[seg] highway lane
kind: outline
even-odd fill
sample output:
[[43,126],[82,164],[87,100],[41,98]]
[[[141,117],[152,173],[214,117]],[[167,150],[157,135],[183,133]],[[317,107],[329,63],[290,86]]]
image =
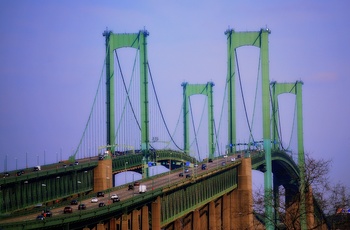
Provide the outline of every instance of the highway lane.
[[[204,162],[207,165],[206,170],[202,170],[201,166],[204,163],[199,163],[198,167],[193,167],[189,168],[189,172],[187,173],[180,169],[174,170],[169,173],[165,173],[160,176],[154,176],[149,179],[144,181],[140,181],[141,185],[147,185],[147,192],[157,188],[162,187],[182,181],[187,180],[191,180],[191,178],[185,178],[188,173],[191,177],[203,174],[204,173],[216,168],[222,167],[223,161],[225,164],[234,163],[230,158],[219,158],[210,163]],[[110,198],[111,194],[117,194],[121,200],[128,199],[139,195],[139,186],[135,186],[133,190],[128,190],[127,184],[125,187],[117,189],[118,188],[112,188],[110,192],[105,192],[104,197],[98,197],[98,203],[91,203],[91,196],[87,199],[82,197],[82,201],[78,200],[78,204],[82,203],[86,205],[86,210],[89,210],[96,208],[99,208],[99,203],[103,202],[107,205],[114,204]],[[34,220],[40,213],[42,209],[36,213],[31,214],[24,216],[19,216],[2,220],[1,219],[0,224],[3,223],[22,221]],[[53,216],[70,215],[69,213],[65,214],[63,212],[64,206],[60,206],[50,209],[51,213],[52,211]],[[73,213],[80,212],[84,212],[85,210],[78,210],[78,205],[67,205],[73,208]],[[184,176],[180,178],[179,173],[183,172]],[[48,220],[51,217],[47,217]]]

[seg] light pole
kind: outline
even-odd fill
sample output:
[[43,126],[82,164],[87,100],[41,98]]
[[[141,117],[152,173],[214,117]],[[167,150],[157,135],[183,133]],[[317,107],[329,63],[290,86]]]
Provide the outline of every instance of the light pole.
[[45,197],[43,197],[45,202],[45,214],[47,210],[46,203],[47,205],[47,201],[46,198],[47,200],[46,192],[47,194],[46,188],[46,184],[41,184],[42,188],[45,188]]
[[168,182],[168,186],[170,186],[170,182],[171,168],[171,152],[170,154],[169,167],[169,171]]
[[109,166],[107,166],[106,176],[107,182],[107,188],[109,192],[109,196],[108,203],[110,202],[110,179],[108,175],[109,170]]
[[125,173],[124,171],[125,175],[125,184],[127,183],[127,179],[126,176],[127,178],[126,173],[126,167],[128,163],[129,162],[125,162]]
[[79,196],[79,210],[81,210],[81,197],[79,189],[79,185],[81,184],[81,181],[77,181],[78,190]]

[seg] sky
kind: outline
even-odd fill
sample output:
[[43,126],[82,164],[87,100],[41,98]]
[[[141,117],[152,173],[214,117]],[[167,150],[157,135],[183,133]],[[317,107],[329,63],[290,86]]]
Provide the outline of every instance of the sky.
[[[349,2],[345,0],[326,1],[322,0],[268,1],[183,1],[90,1],[2,0],[0,7],[0,172],[46,163],[51,163],[71,155],[78,143],[84,128],[103,67],[105,48],[103,33],[107,28],[115,33],[133,33],[146,29],[150,34],[148,38],[148,54],[153,76],[160,89],[159,96],[165,115],[168,119],[177,118],[170,106],[176,107],[181,105],[182,82],[198,83],[215,82],[215,91],[222,91],[227,67],[227,48],[225,32],[229,28],[238,31],[258,31],[262,28],[269,28],[269,58],[270,80],[285,82],[303,81],[303,115],[305,152],[314,158],[332,160],[330,177],[333,182],[340,182],[350,187],[350,182],[347,177],[347,165],[350,159],[350,96],[346,93],[350,82],[350,57]],[[258,67],[249,67],[250,57],[245,57],[247,71]]]

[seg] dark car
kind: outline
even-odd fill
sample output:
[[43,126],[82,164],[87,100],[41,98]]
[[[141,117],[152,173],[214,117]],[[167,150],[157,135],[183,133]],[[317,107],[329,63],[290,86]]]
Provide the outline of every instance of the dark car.
[[104,202],[100,202],[98,206],[100,207],[104,207],[105,205],[105,203]]
[[205,170],[207,166],[205,165],[207,164],[202,164],[201,168],[203,169],[201,170]]
[[52,212],[48,210],[47,210],[43,212],[44,217],[52,217]]
[[73,211],[74,210],[70,207],[69,206],[65,207],[63,211],[65,213],[63,214],[68,213],[72,213]]
[[185,175],[183,173],[179,173],[179,177],[183,177]]
[[121,200],[119,198],[115,198],[111,200],[114,202],[112,203],[118,202]]
[[9,177],[11,175],[7,172],[5,172],[3,177]]
[[128,190],[133,190],[134,189],[134,185],[130,184],[128,186]]
[[139,186],[140,184],[140,182],[136,181],[135,183],[134,181],[134,186]]
[[78,201],[77,200],[73,200],[69,203],[72,205],[78,205]]
[[104,192],[97,192],[97,197],[104,197]]
[[79,204],[78,209],[79,210],[85,210],[86,209],[86,205],[84,204]]
[[190,178],[192,176],[190,174],[186,174],[186,178]]
[[209,163],[212,163],[213,161],[213,159],[209,159]]
[[21,176],[22,174],[21,170],[20,172],[19,170],[16,174],[17,176]]
[[36,218],[36,220],[40,220],[41,221],[45,220],[45,217],[42,215],[38,215]]

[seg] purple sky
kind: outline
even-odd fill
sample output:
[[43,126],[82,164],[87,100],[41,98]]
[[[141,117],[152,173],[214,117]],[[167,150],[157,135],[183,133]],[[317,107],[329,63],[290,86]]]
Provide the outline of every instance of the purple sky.
[[6,154],[8,159],[8,170],[15,169],[17,160],[17,168],[26,168],[26,152],[29,166],[36,165],[37,159],[43,164],[45,151],[46,163],[55,162],[62,149],[63,158],[68,158],[78,143],[86,122],[101,72],[104,58],[104,38],[101,34],[107,27],[115,33],[133,33],[145,28],[151,33],[148,39],[149,60],[158,86],[162,85],[159,94],[167,120],[171,119],[171,107],[167,108],[168,104],[180,109],[181,99],[181,82],[202,83],[213,80],[219,90],[226,75],[226,37],[223,32],[229,27],[239,31],[256,31],[267,26],[272,32],[269,37],[270,79],[282,82],[303,81],[304,137],[305,151],[315,158],[332,159],[331,177],[334,182],[340,181],[350,187],[350,183],[347,177],[347,165],[350,159],[350,102],[347,93],[350,82],[350,32],[349,27],[350,17],[348,11],[350,4],[347,0],[327,1],[314,0],[306,1],[238,1],[174,1],[139,1],[131,3],[127,1],[43,1],[0,1],[0,140],[0,172],[4,171]]

